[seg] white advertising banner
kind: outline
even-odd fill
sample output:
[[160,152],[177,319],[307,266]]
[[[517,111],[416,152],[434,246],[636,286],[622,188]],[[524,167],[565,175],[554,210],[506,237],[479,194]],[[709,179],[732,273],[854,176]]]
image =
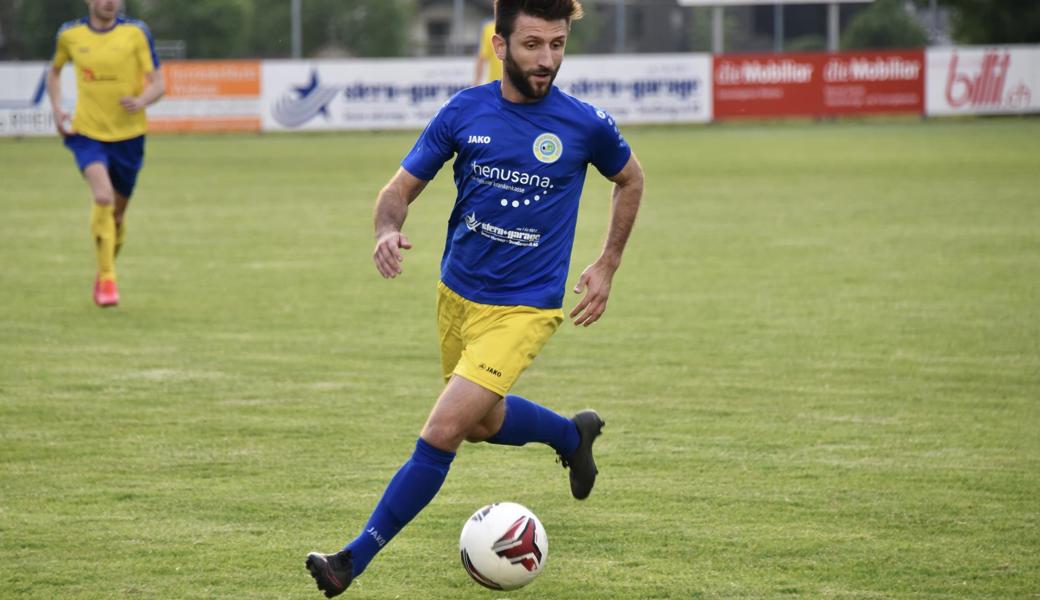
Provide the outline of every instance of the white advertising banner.
[[557,85],[566,92],[610,113],[621,124],[650,123],[709,122],[712,117],[712,83],[711,56],[706,54],[667,54],[663,55],[633,55],[575,56],[566,58],[556,81]]
[[263,62],[261,96],[262,128],[266,131],[423,128],[442,104],[458,91],[470,85],[473,75],[472,59],[453,58],[449,59],[390,59],[303,61],[272,60]]
[[926,49],[926,115],[933,116],[984,114],[1008,114],[1040,112],[1040,48],[1033,46],[999,46],[995,47],[957,47]]
[[[313,61],[264,61],[262,67],[262,127],[266,131],[423,128],[445,101],[458,91],[472,84],[472,63],[471,59],[392,59]],[[556,83],[561,89],[612,114],[620,124],[644,123],[707,122],[711,120],[711,59],[709,55],[670,55],[607,56],[572,56],[566,58]]]
[[[47,62],[0,63],[0,137],[57,135],[49,99],[45,89],[45,79],[48,63]],[[62,72],[62,103],[70,115],[75,107],[76,95],[75,76],[73,68],[65,68]]]

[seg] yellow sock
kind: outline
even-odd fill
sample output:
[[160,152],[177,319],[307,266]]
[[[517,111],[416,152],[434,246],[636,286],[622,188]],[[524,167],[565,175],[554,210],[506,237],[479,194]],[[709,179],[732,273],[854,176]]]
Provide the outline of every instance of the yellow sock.
[[115,227],[115,236],[114,257],[118,257],[121,249],[124,244],[126,237],[126,218],[124,216],[121,222],[116,222]]
[[91,231],[94,236],[99,280],[109,279],[115,280],[114,250],[116,241],[116,230],[114,218],[114,206],[110,204],[100,204],[94,203],[91,218]]

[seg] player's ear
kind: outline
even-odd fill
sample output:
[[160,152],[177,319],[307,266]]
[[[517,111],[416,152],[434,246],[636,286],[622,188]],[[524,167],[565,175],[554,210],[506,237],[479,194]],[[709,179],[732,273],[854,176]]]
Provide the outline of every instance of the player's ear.
[[499,60],[504,61],[505,58],[506,46],[508,42],[506,38],[497,33],[492,38],[492,42],[495,53]]

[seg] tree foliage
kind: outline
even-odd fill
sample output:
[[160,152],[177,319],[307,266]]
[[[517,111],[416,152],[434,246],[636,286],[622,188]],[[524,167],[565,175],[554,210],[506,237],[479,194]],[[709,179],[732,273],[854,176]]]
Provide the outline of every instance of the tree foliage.
[[[695,52],[713,52],[713,7],[703,7],[688,8],[692,16],[693,25],[690,31],[689,49]],[[742,28],[738,19],[731,11],[723,11],[723,32],[724,52],[747,47],[751,38],[750,32],[746,28]]]
[[898,0],[876,0],[870,7],[858,13],[849,24],[842,36],[841,45],[843,49],[917,48],[925,46],[927,42],[927,35],[923,28],[909,15]]
[[248,54],[249,21],[252,14],[252,3],[248,0],[207,0],[203,2],[127,2],[127,13],[145,21],[157,40],[181,40],[185,42],[187,58],[211,58],[240,57]]
[[991,44],[1036,43],[1040,42],[1040,3],[1035,0],[941,0],[942,4],[951,9],[951,21],[953,37],[956,41],[966,44]]
[[587,4],[585,8],[584,17],[571,25],[571,30],[567,42],[567,54],[581,54],[590,52],[596,37],[602,35],[606,20],[598,6],[594,4]]
[[83,0],[14,0],[9,2],[0,1],[0,35],[3,39],[3,43],[0,47],[0,59],[48,59],[53,55],[56,33],[64,22],[82,17],[88,13]]
[[[302,0],[302,26],[303,56],[310,56],[323,51],[365,57],[400,56],[408,54],[408,26],[412,17],[413,3],[407,0],[353,0],[347,3],[340,0]],[[255,0],[251,32],[252,55],[262,57],[287,57],[291,54],[290,5],[289,0]]]
[[[147,22],[156,40],[185,42],[187,58],[289,57],[291,53],[291,29],[290,0],[196,0],[174,2],[170,0],[125,0],[126,14]],[[413,0],[302,0],[302,28],[304,57],[328,50],[344,55],[368,57],[408,55],[408,29],[414,8]],[[47,59],[53,54],[55,33],[63,22],[88,15],[84,0],[0,0],[0,60]]]

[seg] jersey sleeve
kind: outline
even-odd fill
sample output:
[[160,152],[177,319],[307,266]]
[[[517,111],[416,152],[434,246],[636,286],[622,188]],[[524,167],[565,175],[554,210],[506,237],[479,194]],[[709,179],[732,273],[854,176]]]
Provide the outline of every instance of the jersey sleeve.
[[143,37],[137,46],[136,53],[136,59],[143,73],[149,73],[159,68],[160,64],[154,45],[154,39],[148,27],[142,22],[136,23]]
[[57,34],[55,40],[55,52],[51,63],[53,67],[60,68],[65,64],[70,61],[71,57],[67,47],[66,36],[62,35],[65,29],[64,26]]
[[611,177],[618,174],[624,167],[631,156],[631,149],[622,135],[613,118],[607,112],[593,108],[595,114],[590,143],[592,149],[590,157],[590,161],[604,177]]
[[455,147],[452,123],[456,108],[452,99],[441,108],[433,118],[419,137],[411,150],[402,161],[401,166],[411,174],[420,179],[428,181],[433,179],[445,162],[455,154]]

